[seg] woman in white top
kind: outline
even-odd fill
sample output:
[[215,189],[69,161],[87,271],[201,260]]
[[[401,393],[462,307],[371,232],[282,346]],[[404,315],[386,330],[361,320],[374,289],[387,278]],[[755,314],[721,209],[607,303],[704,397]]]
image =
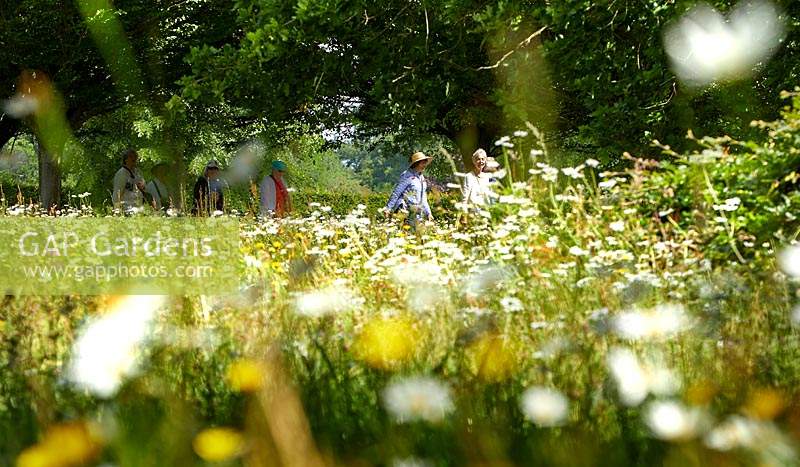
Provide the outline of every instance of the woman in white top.
[[144,179],[137,167],[138,163],[138,155],[136,151],[130,148],[123,151],[121,156],[122,162],[122,166],[116,173],[113,180],[113,185],[112,200],[114,207],[124,213],[140,210],[143,203],[143,195],[145,187]]
[[466,211],[469,207],[482,207],[491,203],[492,199],[499,196],[491,190],[490,183],[490,179],[484,171],[487,163],[487,153],[482,149],[478,149],[472,154],[473,169],[466,174],[462,190],[463,197],[462,202]]
[[271,164],[271,175],[268,175],[263,178],[260,186],[261,197],[261,216],[269,216],[283,217],[292,212],[292,204],[290,195],[284,179],[284,175],[287,170],[287,164],[280,160],[274,160]]

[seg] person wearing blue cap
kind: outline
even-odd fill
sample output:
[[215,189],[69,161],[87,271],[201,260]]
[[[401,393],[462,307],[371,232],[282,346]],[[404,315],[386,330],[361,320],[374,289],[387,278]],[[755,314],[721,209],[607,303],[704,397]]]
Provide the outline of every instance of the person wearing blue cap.
[[271,174],[264,177],[260,185],[261,215],[273,215],[279,217],[283,217],[291,213],[292,209],[291,198],[283,177],[287,170],[287,164],[280,160],[274,160],[271,164]]

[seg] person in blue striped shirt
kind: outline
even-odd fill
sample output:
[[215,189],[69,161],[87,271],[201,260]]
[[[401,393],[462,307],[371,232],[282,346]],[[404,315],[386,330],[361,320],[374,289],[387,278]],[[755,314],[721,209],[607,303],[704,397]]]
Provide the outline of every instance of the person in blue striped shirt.
[[395,186],[386,206],[383,211],[385,215],[405,209],[409,213],[406,222],[414,226],[421,220],[434,220],[427,199],[427,184],[423,172],[432,159],[420,151],[411,155],[409,168],[402,173],[398,182]]

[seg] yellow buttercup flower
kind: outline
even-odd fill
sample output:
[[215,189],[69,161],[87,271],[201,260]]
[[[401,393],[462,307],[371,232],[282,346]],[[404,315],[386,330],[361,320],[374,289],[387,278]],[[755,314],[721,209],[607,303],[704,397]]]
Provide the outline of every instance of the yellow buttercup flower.
[[786,406],[786,402],[783,395],[778,390],[770,388],[760,388],[752,391],[746,404],[743,409],[744,412],[754,418],[762,420],[770,420],[774,418],[782,412]]
[[718,391],[717,388],[713,382],[707,380],[703,380],[690,385],[686,392],[686,400],[693,405],[705,405],[711,402]]
[[356,339],[354,347],[354,352],[357,358],[374,367],[384,369],[392,368],[412,358],[419,339],[419,334],[408,319],[402,318],[380,318],[368,322]]
[[264,376],[263,367],[255,361],[247,359],[242,359],[233,363],[229,366],[226,374],[226,378],[229,384],[234,390],[242,392],[253,392],[258,390],[263,386]]
[[218,462],[228,460],[239,456],[244,452],[245,444],[245,438],[240,432],[232,428],[220,427],[206,429],[199,433],[193,440],[193,447],[198,456],[207,461],[212,462]]
[[61,465],[57,453],[51,451],[45,446],[41,444],[37,444],[26,449],[18,456],[16,463],[16,467],[53,467]]
[[87,463],[96,457],[100,449],[99,437],[94,434],[86,422],[71,422],[50,427],[46,432],[41,442],[24,450],[18,457],[16,463],[17,467],[58,467],[76,465],[81,465]]
[[488,334],[479,339],[469,346],[467,350],[467,356],[470,367],[473,373],[481,379],[491,382],[499,382],[509,377],[513,372],[517,364],[517,357],[511,342],[497,335],[492,334]]

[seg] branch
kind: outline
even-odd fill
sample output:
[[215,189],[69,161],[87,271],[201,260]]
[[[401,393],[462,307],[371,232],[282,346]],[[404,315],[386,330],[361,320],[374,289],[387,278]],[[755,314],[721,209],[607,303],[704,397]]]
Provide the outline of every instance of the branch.
[[476,70],[478,71],[492,69],[499,67],[512,53],[519,49],[528,45],[532,39],[541,34],[548,26],[544,26],[533,33],[521,42],[513,49],[508,52],[499,59],[494,65],[478,67]]
[[665,101],[651,105],[643,107],[641,107],[641,109],[646,110],[648,110],[659,107],[663,107],[667,105],[677,93],[676,84],[674,81],[672,84],[672,89],[669,96]]

